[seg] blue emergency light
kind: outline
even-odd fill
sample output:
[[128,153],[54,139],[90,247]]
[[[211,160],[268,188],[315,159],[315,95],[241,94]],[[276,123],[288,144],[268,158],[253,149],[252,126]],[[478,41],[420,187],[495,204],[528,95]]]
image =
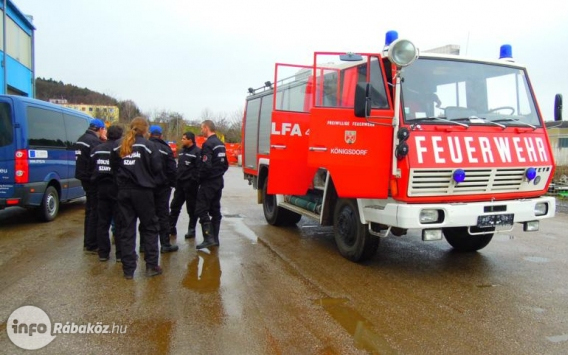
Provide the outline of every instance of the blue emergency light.
[[466,174],[464,170],[462,169],[456,169],[453,173],[453,178],[456,183],[460,183],[464,181],[466,176]]
[[393,30],[386,32],[385,42],[385,46],[388,46],[393,42],[398,39],[398,32]]
[[529,182],[536,178],[537,174],[537,172],[536,168],[531,167],[526,170],[525,175]]
[[512,60],[513,60],[512,51],[512,46],[508,44],[505,44],[500,47],[500,55],[499,59]]

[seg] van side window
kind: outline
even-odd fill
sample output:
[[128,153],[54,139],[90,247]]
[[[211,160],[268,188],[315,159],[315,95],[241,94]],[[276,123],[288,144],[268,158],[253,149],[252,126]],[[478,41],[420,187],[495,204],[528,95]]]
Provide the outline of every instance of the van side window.
[[66,136],[64,126],[63,114],[59,112],[35,107],[27,107],[28,143],[30,147],[44,147],[65,148]]
[[83,135],[88,128],[89,121],[82,117],[72,115],[65,113],[64,116],[65,126],[67,133],[67,138],[65,141],[66,147],[71,148],[73,144],[77,141],[80,136]]
[[7,103],[0,103],[0,147],[6,146],[12,144],[13,140],[13,126],[12,122],[10,105]]

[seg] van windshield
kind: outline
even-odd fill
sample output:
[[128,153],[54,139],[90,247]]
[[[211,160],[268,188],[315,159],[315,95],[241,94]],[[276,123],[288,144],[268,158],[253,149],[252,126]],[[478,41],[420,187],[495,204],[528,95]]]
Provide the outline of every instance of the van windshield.
[[0,147],[8,146],[8,145],[12,144],[13,140],[13,134],[14,134],[12,121],[11,116],[11,111],[9,103],[0,103]]

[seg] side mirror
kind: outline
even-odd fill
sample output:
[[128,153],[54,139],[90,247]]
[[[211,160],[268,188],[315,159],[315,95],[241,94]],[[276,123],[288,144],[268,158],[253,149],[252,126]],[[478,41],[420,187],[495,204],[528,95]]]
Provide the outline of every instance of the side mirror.
[[554,121],[562,121],[562,115],[563,103],[563,99],[562,94],[556,94],[555,96],[554,109]]
[[355,93],[354,112],[355,116],[363,118],[369,117],[371,112],[371,105],[369,92],[370,90],[370,84],[365,82],[358,82],[356,88]]

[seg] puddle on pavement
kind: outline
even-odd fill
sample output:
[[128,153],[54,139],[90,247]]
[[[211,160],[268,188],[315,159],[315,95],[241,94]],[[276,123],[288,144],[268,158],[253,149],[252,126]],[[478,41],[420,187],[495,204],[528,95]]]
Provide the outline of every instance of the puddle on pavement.
[[545,263],[549,262],[549,259],[547,258],[541,257],[531,256],[529,257],[525,257],[524,260],[536,263]]
[[322,298],[314,301],[314,304],[322,306],[331,316],[334,320],[338,322],[348,333],[352,335],[357,348],[367,351],[373,354],[396,354],[396,352],[387,342],[383,337],[373,331],[373,325],[356,311],[347,305],[349,299],[343,298]]
[[232,224],[234,231],[238,234],[250,240],[255,244],[258,242],[258,237],[244,222],[241,216],[237,214],[238,215],[225,215],[223,219]]
[[208,293],[218,291],[220,287],[221,279],[221,268],[217,249],[212,249],[210,252],[199,250],[196,256],[192,259],[188,265],[186,274],[181,284],[186,288],[192,290],[202,293]]
[[561,334],[563,335],[551,336],[547,336],[546,338],[550,341],[554,343],[557,343],[564,342],[568,341],[568,334]]

